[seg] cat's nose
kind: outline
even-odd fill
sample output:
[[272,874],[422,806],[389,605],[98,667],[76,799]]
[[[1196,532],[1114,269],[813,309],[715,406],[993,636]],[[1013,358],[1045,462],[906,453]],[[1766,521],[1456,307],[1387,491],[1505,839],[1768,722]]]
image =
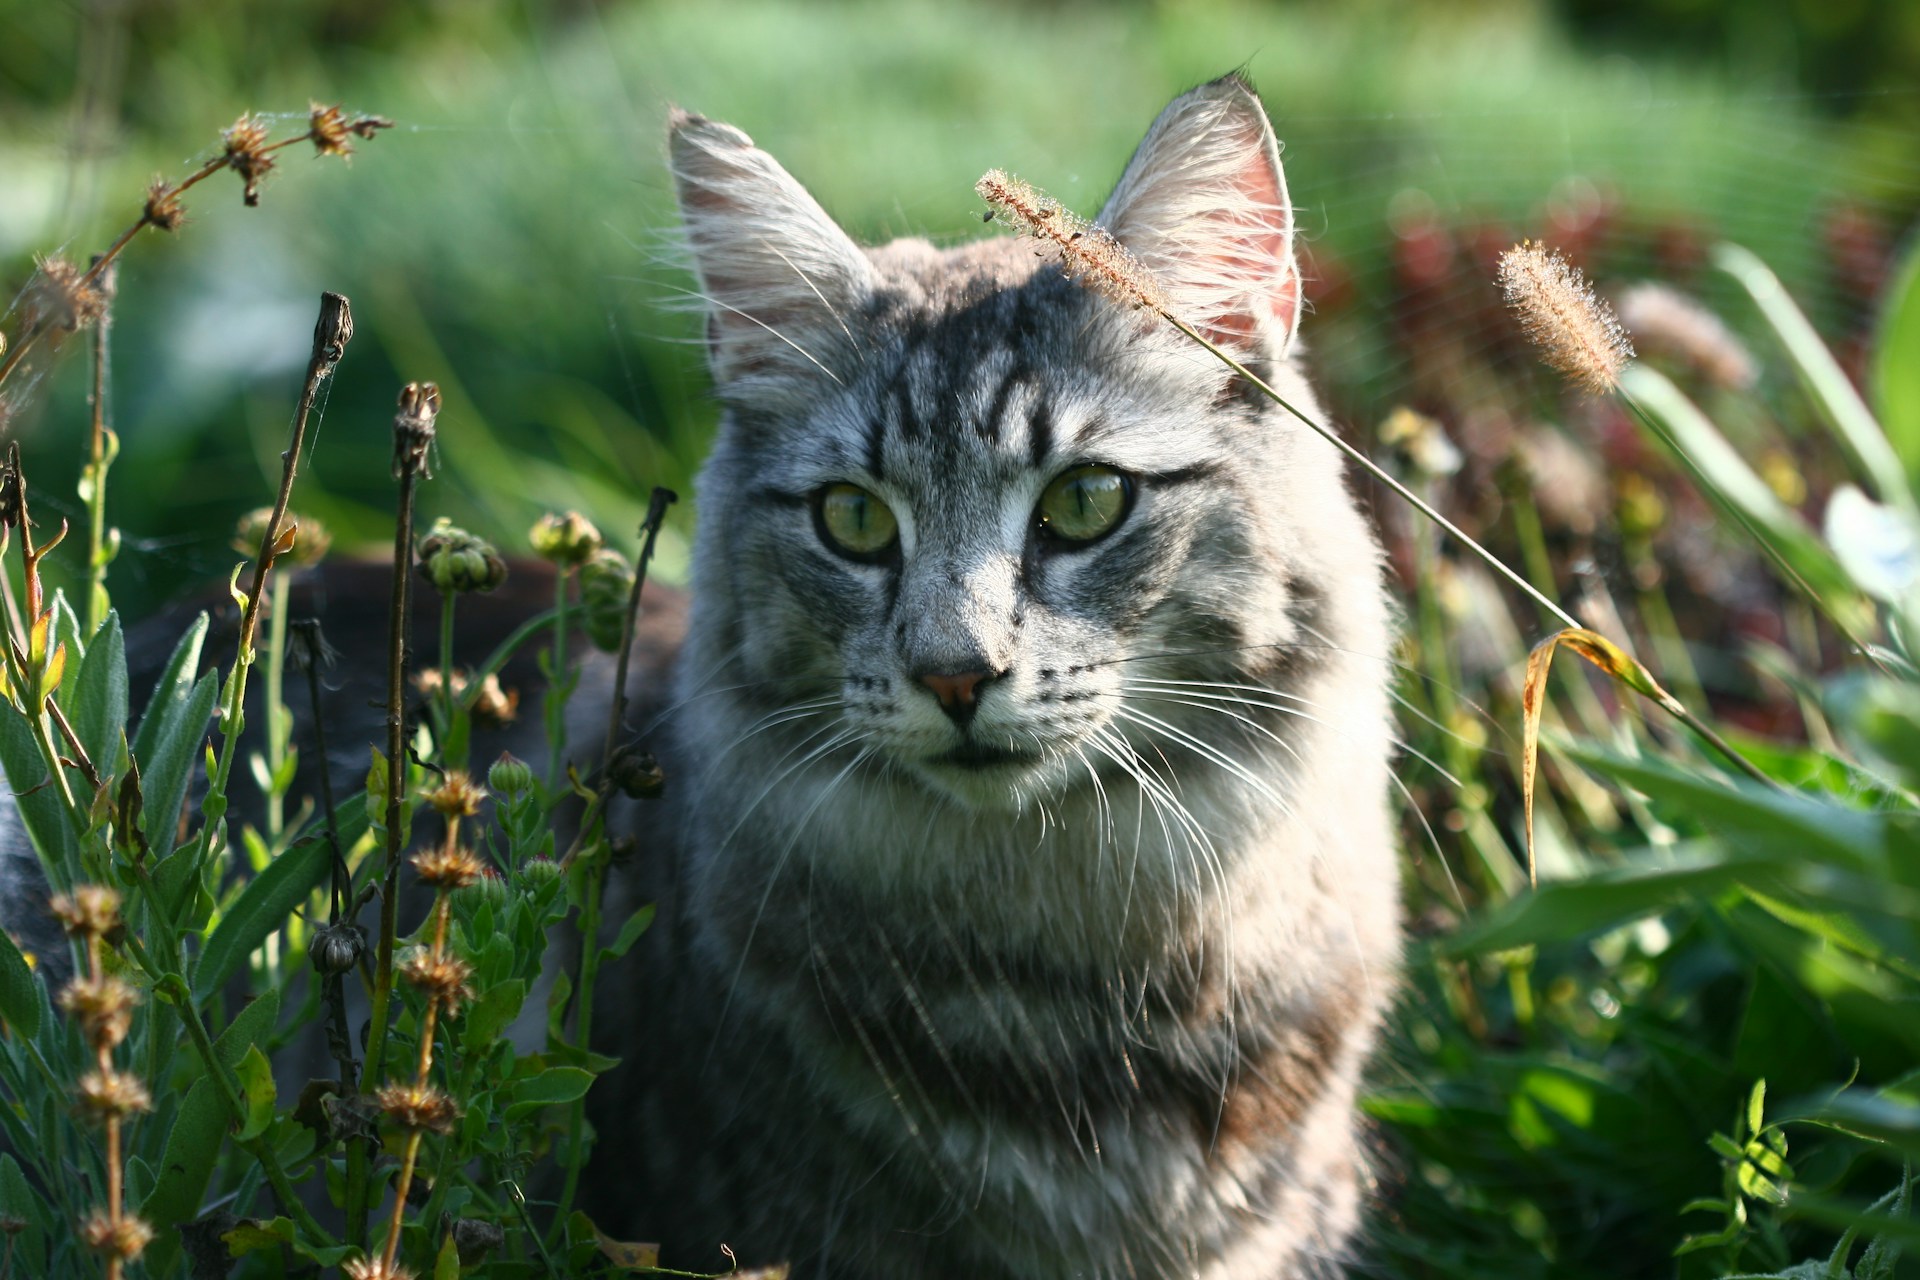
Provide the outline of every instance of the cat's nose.
[[994,678],[993,673],[986,671],[971,671],[958,673],[927,673],[919,676],[919,681],[936,695],[944,712],[960,727],[965,728],[971,720],[977,708],[977,694],[980,686]]

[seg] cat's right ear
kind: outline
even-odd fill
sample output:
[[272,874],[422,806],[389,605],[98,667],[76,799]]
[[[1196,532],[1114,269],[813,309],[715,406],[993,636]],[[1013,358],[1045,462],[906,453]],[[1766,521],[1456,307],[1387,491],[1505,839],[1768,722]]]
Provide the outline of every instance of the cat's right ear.
[[721,394],[729,400],[770,404],[816,396],[821,383],[847,382],[851,339],[845,316],[864,301],[873,288],[872,268],[864,254],[790,174],[740,130],[676,109],[669,120],[669,152],[679,208],[708,311],[712,370]]

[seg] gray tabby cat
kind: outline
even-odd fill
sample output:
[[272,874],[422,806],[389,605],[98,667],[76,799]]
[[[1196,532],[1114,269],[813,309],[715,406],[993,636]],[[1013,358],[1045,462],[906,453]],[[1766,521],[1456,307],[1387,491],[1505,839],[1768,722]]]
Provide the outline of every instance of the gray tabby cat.
[[[626,1001],[625,1077],[597,1118],[596,1215],[666,1239],[666,1266],[713,1268],[726,1241],[745,1265],[792,1261],[795,1277],[1283,1277],[1338,1271],[1363,1195],[1353,1096],[1397,971],[1397,874],[1387,810],[1389,622],[1379,551],[1330,448],[1161,323],[1094,295],[1005,236],[945,252],[919,239],[859,249],[791,176],[736,128],[676,113],[670,161],[710,315],[713,374],[727,413],[701,482],[694,602],[664,757],[678,808],[645,824],[672,837],[631,887],[662,910]],[[1289,356],[1302,301],[1276,141],[1254,92],[1231,77],[1179,97],[1154,124],[1099,218],[1155,272],[1180,309],[1301,404],[1313,399]]]

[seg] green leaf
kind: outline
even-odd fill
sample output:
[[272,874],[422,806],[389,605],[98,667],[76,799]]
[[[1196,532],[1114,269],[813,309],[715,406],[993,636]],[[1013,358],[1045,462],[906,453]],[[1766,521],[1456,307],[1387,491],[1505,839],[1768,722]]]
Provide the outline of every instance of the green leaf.
[[655,908],[653,904],[647,904],[636,911],[625,923],[613,943],[601,952],[601,962],[618,959],[624,956],[645,932],[653,920]]
[[276,1091],[271,1064],[257,1046],[249,1046],[236,1070],[243,1092],[247,1115],[246,1122],[237,1136],[239,1141],[246,1142],[264,1133],[273,1121],[276,1098]]
[[595,1078],[592,1072],[577,1067],[553,1067],[511,1085],[505,1119],[510,1124],[548,1106],[573,1102],[584,1096]]
[[200,764],[200,749],[212,717],[218,691],[217,678],[210,672],[198,680],[177,702],[170,700],[160,720],[155,721],[151,711],[141,725],[133,752],[141,767],[144,798],[142,826],[156,850],[171,849],[192,771]]
[[1746,1112],[1746,1121],[1748,1132],[1757,1135],[1765,1129],[1764,1117],[1766,1090],[1766,1083],[1764,1078],[1756,1081],[1749,1095]]
[[37,981],[31,968],[10,936],[0,928],[0,1019],[11,1030],[29,1039],[37,1035],[40,1024],[41,1002]]
[[296,843],[251,880],[217,924],[205,944],[193,976],[194,1003],[204,1003],[244,966],[249,955],[273,932],[284,925],[294,907],[303,901],[330,871],[331,853],[325,838],[317,834]]
[[236,1258],[252,1252],[279,1248],[293,1243],[295,1236],[294,1223],[287,1217],[277,1217],[268,1221],[244,1220],[231,1229],[221,1234],[220,1239],[227,1244],[230,1254]]
[[1875,334],[1872,386],[1880,421],[1904,465],[1911,484],[1920,489],[1920,242],[1916,242],[1909,250],[1892,283],[1887,288],[1885,308],[1879,318]]
[[174,1228],[196,1216],[226,1132],[227,1111],[212,1081],[204,1076],[195,1080],[177,1106],[159,1166],[156,1186],[140,1209],[143,1217],[157,1230],[145,1260],[150,1274],[170,1275],[172,1260],[181,1246]]
[[115,751],[127,718],[128,686],[124,640],[117,614],[109,612],[89,645],[65,709],[84,750],[103,776],[111,771]]
[[1888,438],[1867,407],[1832,351],[1826,346],[1775,275],[1756,255],[1737,245],[1722,243],[1710,251],[1714,265],[1743,284],[1773,329],[1836,436],[1871,483],[1877,497],[1888,503],[1908,498],[1906,474]]
[[0,768],[14,797],[18,813],[55,889],[67,889],[78,863],[77,844],[62,795],[48,773],[46,764],[26,717],[9,702],[0,699]]
[[[167,1137],[156,1184],[140,1211],[157,1232],[143,1261],[147,1275],[170,1275],[180,1247],[178,1233],[171,1229],[197,1216],[219,1154],[229,1130],[230,1115],[212,1079],[205,1075],[204,1064],[196,1062],[199,1074],[175,1110],[175,1119]],[[236,1070],[251,1048],[264,1041],[274,1032],[279,1012],[278,994],[271,991],[244,1007],[214,1043],[215,1059]]]
[[1442,955],[1458,956],[1568,940],[1618,927],[1689,901],[1708,897],[1772,871],[1765,864],[1730,856],[1705,841],[1682,846],[1661,864],[1642,863],[1604,870],[1581,879],[1551,881],[1508,902],[1436,944]]
[[209,617],[203,611],[177,642],[166,666],[151,692],[133,743],[133,752],[145,768],[148,755],[154,748],[167,717],[183,708],[196,683],[196,675],[203,643],[209,627]]
[[523,979],[514,979],[483,988],[482,993],[465,1011],[461,1039],[463,1050],[470,1054],[484,1054],[518,1014],[524,1002],[529,984]]
[[54,591],[50,604],[53,615],[49,642],[52,647],[65,647],[69,654],[69,663],[60,683],[62,707],[67,706],[72,682],[76,678],[87,647],[82,634],[82,623],[66,597],[64,591]]
[[460,1273],[460,1262],[453,1233],[450,1229],[445,1235],[436,1257],[433,1280],[458,1280]]
[[1920,1108],[1884,1095],[1848,1089],[1818,1105],[1799,1111],[1796,1118],[1830,1127],[1890,1146],[1905,1160],[1920,1160]]
[[548,1041],[553,1044],[564,1043],[564,1018],[573,989],[570,975],[563,969],[557,976],[547,996]]
[[0,1152],[0,1212],[29,1224],[21,1242],[28,1260],[36,1260],[43,1256],[50,1231],[52,1216],[40,1196],[29,1183],[21,1167],[10,1153]]
[[1801,863],[1825,855],[1856,870],[1877,874],[1884,873],[1885,823],[1881,817],[1802,794],[1765,791],[1752,784],[1721,781],[1648,758],[1631,759],[1583,747],[1570,747],[1566,754],[1583,766],[1647,794],[1660,809],[1722,837],[1737,833],[1743,853],[1768,853],[1787,862]]
[[1856,621],[1865,617],[1852,580],[1808,521],[1798,511],[1786,506],[1706,415],[1664,375],[1644,364],[1631,365],[1621,376],[1622,392],[1649,417],[1640,420],[1645,427],[1651,418],[1653,437],[1699,480],[1702,493],[1715,505],[1751,525],[1812,588],[1824,606]]

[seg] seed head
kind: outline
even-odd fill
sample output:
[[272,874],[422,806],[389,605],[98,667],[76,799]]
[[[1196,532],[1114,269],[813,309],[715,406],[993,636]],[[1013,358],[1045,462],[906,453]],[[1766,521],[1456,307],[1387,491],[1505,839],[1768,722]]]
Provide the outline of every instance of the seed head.
[[318,618],[297,618],[290,621],[288,639],[288,658],[296,671],[328,670],[336,664],[340,655],[327,641]]
[[499,1225],[479,1219],[461,1218],[454,1221],[452,1233],[461,1266],[479,1266],[489,1252],[503,1249],[505,1242],[504,1231]]
[[348,1280],[415,1280],[415,1272],[397,1263],[387,1263],[381,1256],[350,1260],[342,1264],[342,1271]]
[[95,884],[76,885],[72,893],[55,895],[49,900],[49,908],[70,936],[103,937],[114,931],[120,924],[119,910],[121,899],[118,892],[106,886]]
[[385,1086],[376,1093],[376,1098],[382,1110],[395,1125],[406,1130],[428,1130],[444,1134],[450,1132],[459,1113],[456,1104],[449,1096],[427,1083],[397,1083]]
[[59,1004],[79,1022],[89,1043],[97,1047],[114,1047],[124,1040],[129,1030],[133,1011],[139,1001],[139,992],[122,978],[108,974],[77,977],[64,988],[59,997]]
[[[331,544],[331,533],[315,518],[288,512],[283,520],[281,534],[283,539],[292,534],[291,550],[276,553],[276,557],[304,567],[318,563],[325,555]],[[263,506],[250,511],[238,521],[230,545],[236,551],[249,556],[258,554],[267,532],[273,511],[272,507]]]
[[309,136],[319,156],[350,156],[353,149],[349,141],[351,135],[347,121],[338,105],[325,105],[313,102],[310,106],[310,123]]
[[394,428],[393,478],[399,479],[406,470],[424,476],[428,475],[427,457],[436,435],[436,423],[441,401],[436,383],[408,383],[400,393]]
[[95,279],[88,279],[85,272],[67,259],[55,257],[40,259],[31,290],[29,305],[35,321],[71,332],[90,324],[104,313],[108,299]]
[[452,1010],[473,997],[471,984],[472,970],[469,965],[455,957],[421,949],[408,956],[400,967],[401,976],[428,998]]
[[424,799],[446,819],[474,816],[487,796],[485,790],[475,784],[464,770],[452,770],[447,773],[439,786],[424,793]]
[[343,921],[339,924],[317,928],[309,945],[309,957],[315,968],[323,974],[338,975],[351,971],[359,962],[365,950],[366,938],[363,930],[352,922]]
[[180,202],[178,191],[162,177],[156,176],[149,185],[141,219],[147,224],[168,232],[177,231],[185,220],[185,211]]
[[608,777],[621,792],[630,798],[641,799],[656,798],[662,794],[665,782],[664,773],[653,754],[623,746],[615,751],[607,763]]
[[624,556],[611,548],[602,548],[591,556],[580,568],[581,600],[584,628],[591,642],[604,652],[615,652],[621,645],[635,573],[634,569]]
[[1592,393],[1604,394],[1617,388],[1621,372],[1634,356],[1632,345],[1608,303],[1598,297],[1581,272],[1556,251],[1530,241],[1507,250],[1499,259],[1497,278],[1508,306],[1514,311],[1526,336],[1539,348],[1546,362]]
[[243,200],[248,207],[258,206],[260,183],[274,166],[274,160],[268,149],[269,130],[265,120],[250,114],[244,114],[221,135],[225,150],[225,163],[240,175],[244,183]]
[[153,1236],[153,1228],[137,1216],[125,1215],[115,1219],[102,1209],[95,1209],[80,1223],[80,1236],[88,1247],[108,1258],[116,1258],[124,1262],[138,1258]]
[[1748,390],[1756,383],[1759,371],[1751,354],[1718,317],[1694,299],[1662,284],[1643,283],[1626,290],[1619,298],[1621,321],[1635,336],[1643,350],[1666,354],[1687,364],[1714,383],[1730,390]]
[[418,550],[422,574],[442,595],[493,591],[505,582],[508,572],[507,564],[491,544],[463,529],[453,526],[443,516],[421,541]]
[[110,1070],[104,1071],[95,1070],[82,1075],[76,1087],[76,1111],[85,1119],[101,1124],[111,1118],[123,1119],[134,1113],[150,1111],[152,1106],[150,1094],[142,1081],[133,1075]]
[[309,137],[319,156],[351,156],[353,149],[348,138],[371,139],[378,130],[393,127],[393,120],[369,114],[348,119],[337,105],[310,103]]
[[1122,306],[1166,312],[1171,305],[1147,268],[1107,230],[1082,218],[1030,184],[997,168],[984,174],[974,188],[1000,218],[1020,232],[1034,238],[1057,258],[1062,271]]
[[422,882],[436,888],[455,889],[476,882],[487,870],[485,862],[467,848],[457,845],[450,849],[443,846],[436,846],[415,855],[412,862]]
[[543,515],[530,532],[530,542],[536,554],[556,564],[570,567],[580,565],[600,549],[603,540],[599,530],[578,512],[570,511],[563,514],[550,513]]

